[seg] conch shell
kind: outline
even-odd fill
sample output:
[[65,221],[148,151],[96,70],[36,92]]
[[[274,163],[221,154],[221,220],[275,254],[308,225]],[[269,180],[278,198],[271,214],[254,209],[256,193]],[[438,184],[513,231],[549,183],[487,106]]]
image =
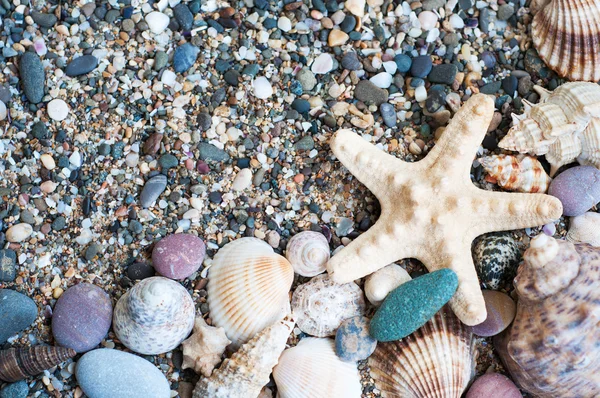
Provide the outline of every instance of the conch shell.
[[392,342],[378,343],[377,348],[368,361],[376,387],[384,398],[422,398],[426,397],[447,398],[460,398],[474,374],[475,366],[475,355],[473,335],[470,328],[461,323],[446,305],[429,321],[422,327],[404,339]]
[[294,323],[286,319],[277,322],[262,331],[245,344],[229,359],[225,359],[220,368],[214,371],[211,377],[201,379],[197,384],[193,393],[193,398],[241,398],[258,397],[263,386],[267,384],[271,373],[285,347],[289,335],[293,329]]
[[553,70],[559,75],[574,81],[587,81],[596,82],[600,80],[600,0],[552,0],[541,7],[537,3],[535,7],[538,11],[533,20],[532,29],[532,39],[541,59]]
[[192,336],[186,340],[182,342],[183,352],[183,369],[192,368],[199,374],[210,377],[215,366],[221,361],[221,357],[227,347],[231,342],[226,336],[224,329],[207,325],[206,321],[201,316],[197,316],[195,322]]
[[36,347],[16,348],[12,348],[0,351],[0,381],[13,382],[37,375],[45,370],[49,369],[75,356],[76,352],[72,349],[68,348],[47,346],[34,346]]
[[362,391],[359,374],[355,363],[342,361],[335,352],[333,339],[324,338],[304,338],[295,346],[284,351],[273,371],[273,375],[278,389],[278,397],[283,398],[360,398]]
[[520,155],[516,156],[512,155],[493,155],[478,159],[480,163],[486,172],[497,182],[499,186],[508,190],[527,193],[543,193],[547,192],[551,179],[546,173],[541,164],[535,157]]
[[600,397],[600,348],[597,343],[600,338],[600,292],[597,287],[600,280],[600,249],[584,244],[575,245],[570,242],[557,240],[542,233],[532,240],[515,279],[515,287],[519,297],[516,316],[511,328],[495,339],[495,345],[505,365],[519,386],[533,395],[540,398],[563,397]]
[[600,247],[600,213],[588,212],[582,215],[574,217],[571,217],[569,229],[566,238],[573,243],[587,243],[595,247]]
[[275,253],[269,244],[256,238],[245,237],[226,244],[215,256],[208,274],[209,281],[207,289],[208,295],[207,299],[213,324],[218,327],[223,327],[234,347],[238,347],[275,322],[290,314],[289,291],[293,282],[294,272],[290,263],[283,257]]
[[118,339],[131,350],[145,355],[154,355],[171,351],[181,343],[190,333],[194,324],[195,307],[192,298],[185,288],[177,282],[164,277],[157,276],[142,280],[120,298],[115,307],[113,319],[113,329]]
[[301,276],[310,277],[323,273],[326,269],[326,265],[330,257],[330,249],[326,237],[321,233],[310,231],[303,231],[293,236],[289,241],[286,250],[286,257],[290,262],[295,272]]

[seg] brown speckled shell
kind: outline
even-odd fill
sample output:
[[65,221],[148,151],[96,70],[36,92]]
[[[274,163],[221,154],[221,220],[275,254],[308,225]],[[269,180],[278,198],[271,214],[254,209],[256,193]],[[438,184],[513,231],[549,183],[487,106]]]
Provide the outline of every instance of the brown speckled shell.
[[15,382],[36,375],[61,363],[75,356],[76,352],[72,349],[68,348],[47,346],[35,346],[37,347],[15,348],[0,351],[0,380],[7,382]]
[[538,160],[531,156],[497,155],[482,157],[479,161],[484,169],[491,177],[497,181],[498,185],[508,190],[527,193],[546,193],[551,179],[547,174]]

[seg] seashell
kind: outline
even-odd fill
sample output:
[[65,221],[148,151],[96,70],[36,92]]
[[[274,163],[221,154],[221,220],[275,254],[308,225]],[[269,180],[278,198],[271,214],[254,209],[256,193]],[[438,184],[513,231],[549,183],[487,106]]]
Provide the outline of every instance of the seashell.
[[472,245],[472,254],[474,262],[479,278],[480,282],[485,289],[497,290],[506,285],[511,283],[515,276],[521,258],[521,254],[517,243],[509,233],[487,233],[476,238]]
[[290,313],[289,292],[293,281],[294,273],[292,266],[285,258],[275,253],[269,244],[259,239],[247,237],[229,243],[219,250],[208,273],[208,303],[213,324],[218,327],[223,327],[235,348],[249,340],[262,330]]
[[195,322],[192,336],[186,340],[182,342],[183,352],[183,369],[192,368],[199,374],[210,377],[215,366],[221,361],[221,357],[227,347],[231,342],[226,336],[224,329],[207,325],[206,321],[201,316],[197,316]]
[[0,351],[0,380],[7,382],[13,382],[37,375],[75,356],[76,352],[72,349],[68,348],[47,346],[34,346],[36,347],[12,348]]
[[600,116],[598,117],[593,117],[585,130],[581,134],[580,143],[581,141],[581,152],[577,159],[578,162],[582,165],[591,165],[600,168]]
[[474,374],[475,358],[474,342],[471,329],[460,322],[446,305],[429,321],[422,327],[402,340],[384,343],[380,342],[368,361],[376,387],[384,398],[396,397],[409,398],[435,397],[440,398],[459,398]]
[[535,157],[520,155],[516,156],[512,155],[494,155],[485,157],[479,159],[480,164],[489,175],[496,180],[499,186],[508,190],[527,193],[543,193],[547,192],[551,178],[547,175],[540,162]]
[[331,336],[345,319],[364,314],[366,306],[361,289],[355,283],[337,284],[330,279],[328,275],[324,274],[315,277],[308,282],[297,287],[292,296],[292,315],[301,331],[313,336],[320,337]]
[[362,389],[356,363],[342,361],[335,353],[333,340],[326,338],[309,338],[303,339],[294,347],[285,350],[279,359],[279,363],[274,367],[273,374],[278,391],[278,398],[330,398],[334,397],[355,398],[361,398]]
[[541,233],[531,241],[514,282],[519,299],[516,316],[511,327],[495,339],[495,345],[507,369],[520,387],[536,397],[546,398],[555,397],[600,397],[600,347],[597,342],[600,338],[600,292],[597,287],[600,280],[600,249],[584,244],[576,244],[566,241],[560,241]]
[[571,216],[569,228],[565,239],[574,243],[586,243],[596,247],[600,247],[600,213],[588,212],[580,216],[572,217]]
[[541,59],[553,70],[559,75],[574,81],[590,81],[597,82],[600,78],[600,0],[553,0],[542,7],[536,6],[539,10],[533,19],[532,28],[532,39]]
[[268,327],[255,336],[228,359],[225,359],[220,368],[214,371],[211,377],[201,379],[197,384],[193,393],[193,398],[240,398],[257,397],[262,389],[269,381],[269,377],[286,345],[287,339],[294,327],[294,323],[285,318]]
[[156,276],[142,280],[120,298],[115,307],[113,319],[113,329],[118,339],[131,350],[141,354],[154,355],[170,351],[179,345],[190,333],[194,324],[195,309],[193,300],[185,288],[178,283],[165,277]]
[[396,264],[391,264],[366,277],[364,287],[365,295],[371,304],[375,306],[379,306],[390,292],[402,284],[412,279],[408,273],[403,268]]
[[286,252],[286,257],[292,265],[294,272],[302,276],[311,277],[323,273],[326,269],[326,265],[330,257],[330,249],[326,237],[321,233],[310,231],[304,231],[297,234],[290,239],[287,245]]

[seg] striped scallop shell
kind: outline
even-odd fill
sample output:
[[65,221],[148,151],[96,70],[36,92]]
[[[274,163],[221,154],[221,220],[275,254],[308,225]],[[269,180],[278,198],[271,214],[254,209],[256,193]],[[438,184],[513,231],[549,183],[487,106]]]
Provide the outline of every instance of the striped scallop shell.
[[491,177],[497,181],[498,185],[508,190],[527,193],[544,193],[547,191],[551,178],[547,175],[540,162],[533,157],[521,155],[517,156],[511,155],[494,155],[481,158],[479,161],[484,169]]
[[343,362],[335,353],[333,340],[326,338],[304,338],[295,346],[284,351],[273,371],[273,375],[278,389],[278,398],[360,398],[362,391],[359,374],[355,362]]
[[532,26],[532,39],[541,59],[560,76],[575,81],[600,81],[600,0],[553,0],[535,15]]
[[132,351],[143,354],[154,355],[170,351],[177,347],[190,333],[194,325],[195,311],[194,303],[190,295],[182,285],[168,278],[157,276],[142,280],[120,298],[115,307],[113,318],[113,329],[118,339]]
[[12,348],[0,351],[0,381],[13,382],[28,378],[28,377],[35,376],[75,356],[76,352],[70,348],[46,346],[33,346],[35,347]]
[[421,328],[402,340],[378,344],[376,349],[368,361],[376,387],[384,398],[459,398],[469,383],[474,373],[475,359],[474,342],[471,329],[461,323],[447,305]]
[[325,236],[321,233],[310,231],[304,231],[295,235],[289,241],[286,250],[286,257],[290,262],[296,274],[307,277],[311,277],[323,273],[326,269],[326,265],[330,257],[330,252],[329,245]]
[[264,329],[290,313],[289,292],[293,281],[294,273],[292,266],[285,258],[273,252],[272,247],[265,242],[255,238],[245,237],[229,243],[219,250],[215,256],[208,275],[209,281],[207,289],[210,315],[214,325],[223,329],[235,348],[245,343]]

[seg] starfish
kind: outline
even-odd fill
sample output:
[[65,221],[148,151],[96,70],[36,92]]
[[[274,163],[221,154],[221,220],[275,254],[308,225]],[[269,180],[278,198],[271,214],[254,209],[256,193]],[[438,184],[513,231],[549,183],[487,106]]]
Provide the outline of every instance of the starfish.
[[471,97],[450,122],[442,136],[424,159],[415,163],[408,163],[383,152],[350,130],[343,129],[336,132],[330,143],[332,151],[348,170],[376,196],[381,206],[381,215],[373,226],[330,259],[327,265],[328,274],[336,283],[347,283],[365,276],[395,261],[406,258],[415,258],[421,261],[430,272],[443,268],[452,269],[458,276],[459,286],[450,304],[458,318],[467,325],[476,325],[486,320],[486,310],[477,275],[471,255],[471,243],[476,237],[487,232],[526,228],[546,224],[559,218],[562,213],[562,204],[558,199],[549,195],[485,191],[478,188],[471,182],[470,171],[474,156],[486,132],[494,112],[494,101],[486,95],[480,94]]

